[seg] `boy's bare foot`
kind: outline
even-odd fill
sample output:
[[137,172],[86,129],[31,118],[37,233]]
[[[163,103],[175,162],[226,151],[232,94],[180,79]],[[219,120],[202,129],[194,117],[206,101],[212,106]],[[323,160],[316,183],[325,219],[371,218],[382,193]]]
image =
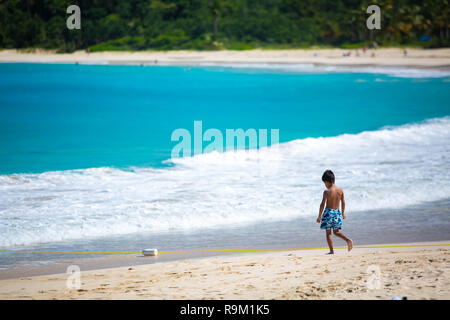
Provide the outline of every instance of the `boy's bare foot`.
[[351,251],[353,247],[353,242],[350,238],[347,242],[348,247],[348,251]]
[[333,253],[335,252],[331,252],[327,253],[327,255],[335,254]]

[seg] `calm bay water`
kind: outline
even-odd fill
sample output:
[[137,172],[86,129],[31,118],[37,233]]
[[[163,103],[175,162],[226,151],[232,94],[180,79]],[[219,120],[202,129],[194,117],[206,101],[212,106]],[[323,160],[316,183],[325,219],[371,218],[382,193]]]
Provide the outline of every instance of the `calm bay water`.
[[1,64],[0,72],[0,174],[25,173],[110,166],[124,168],[131,166],[161,166],[163,161],[170,158],[170,151],[175,144],[169,140],[174,129],[183,128],[193,131],[193,120],[202,120],[204,129],[215,128],[221,130],[239,128],[276,128],[280,130],[280,143],[309,137],[334,136],[345,133],[357,133],[367,130],[376,130],[387,125],[399,125],[449,115],[449,77],[429,78],[400,78],[380,74],[338,73],[290,73],[264,69],[244,69],[213,67],[163,67],[27,64]]

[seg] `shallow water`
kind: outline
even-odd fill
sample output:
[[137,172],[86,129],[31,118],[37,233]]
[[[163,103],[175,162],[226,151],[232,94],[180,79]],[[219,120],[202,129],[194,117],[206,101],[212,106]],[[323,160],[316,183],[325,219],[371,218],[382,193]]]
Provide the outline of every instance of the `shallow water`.
[[[296,248],[318,248],[327,247],[324,231],[320,229],[314,218],[299,217],[288,221],[277,221],[222,228],[208,228],[196,231],[174,232],[161,232],[145,233],[106,237],[89,240],[80,240],[45,244],[20,248],[28,250],[93,251],[137,251],[147,248],[157,248],[161,251],[167,251],[235,249]],[[374,244],[386,244],[450,240],[450,198],[443,200],[410,207],[403,209],[381,210],[371,210],[359,212],[348,212],[342,232],[353,240],[355,246]],[[0,253],[0,268],[7,268],[14,266],[34,266],[62,261],[118,255],[120,254],[88,254],[24,253]],[[163,253],[159,260],[196,257],[203,256],[198,253],[191,253],[171,256]],[[333,244],[337,247],[346,245],[344,241],[336,237]],[[155,262],[149,259],[142,263]],[[122,265],[117,260],[115,265]],[[134,263],[141,263],[138,259]]]

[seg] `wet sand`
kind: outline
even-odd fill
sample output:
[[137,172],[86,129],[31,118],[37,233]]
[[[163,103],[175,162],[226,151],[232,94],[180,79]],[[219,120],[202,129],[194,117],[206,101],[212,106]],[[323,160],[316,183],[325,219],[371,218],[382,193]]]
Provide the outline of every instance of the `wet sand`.
[[394,296],[406,296],[410,299],[450,299],[449,259],[450,249],[448,245],[450,241],[429,243],[425,246],[399,246],[391,247],[384,245],[378,248],[356,247],[349,253],[345,248],[337,249],[335,255],[326,255],[327,249],[250,253],[214,256],[189,260],[185,259],[152,264],[86,271],[81,270],[80,288],[67,288],[68,273],[33,277],[24,277],[0,281],[0,299],[7,299],[390,299]]

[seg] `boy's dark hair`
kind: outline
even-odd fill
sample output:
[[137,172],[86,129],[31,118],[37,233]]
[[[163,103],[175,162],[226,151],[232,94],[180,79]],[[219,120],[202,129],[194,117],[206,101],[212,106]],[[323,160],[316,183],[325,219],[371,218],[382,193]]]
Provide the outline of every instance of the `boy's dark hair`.
[[331,170],[327,170],[323,173],[322,177],[322,181],[324,182],[326,181],[332,183],[334,183],[335,182],[335,178],[334,174]]

